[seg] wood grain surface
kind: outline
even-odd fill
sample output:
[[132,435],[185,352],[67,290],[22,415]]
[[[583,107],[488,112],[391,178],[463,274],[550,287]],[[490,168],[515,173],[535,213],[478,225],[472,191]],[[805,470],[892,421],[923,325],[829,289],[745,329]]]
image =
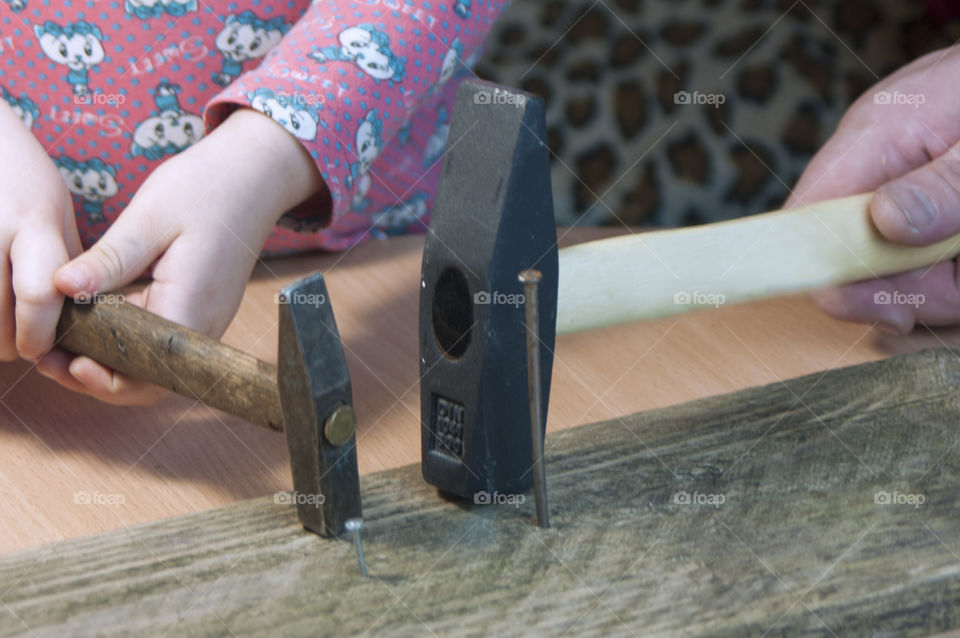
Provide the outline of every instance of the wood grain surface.
[[[292,488],[284,437],[175,396],[147,408],[116,408],[71,393],[38,375],[28,364],[0,364],[0,553],[207,509]],[[887,337],[860,325],[839,323],[825,316],[807,298],[794,296],[562,337],[558,339],[548,429],[553,431],[793,377],[958,341],[960,331],[919,332],[906,338]],[[343,255],[309,255],[270,261],[257,267],[237,315],[223,340],[270,363],[276,362],[277,312],[273,297],[281,286],[315,270],[323,269],[345,347],[357,403],[360,470],[366,473],[419,461],[420,442],[417,348],[418,281],[422,236],[366,243]],[[624,231],[588,229],[565,233],[562,245]]]
[[547,464],[553,528],[536,528],[533,504],[468,505],[444,500],[420,480],[417,465],[364,476],[366,557],[371,578],[360,577],[351,543],[323,539],[300,530],[292,505],[278,505],[269,497],[0,557],[3,608],[0,635],[252,635],[642,635],[728,636],[813,635],[921,636],[960,627],[960,566],[958,412],[960,405],[960,353],[942,348],[783,382],[549,434]]

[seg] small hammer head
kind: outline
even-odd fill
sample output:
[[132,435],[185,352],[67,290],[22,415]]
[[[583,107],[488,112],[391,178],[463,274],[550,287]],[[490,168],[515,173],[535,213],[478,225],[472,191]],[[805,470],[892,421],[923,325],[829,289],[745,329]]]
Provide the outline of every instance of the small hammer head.
[[295,283],[280,293],[278,364],[278,388],[291,464],[295,500],[299,519],[304,527],[324,536],[342,535],[347,520],[362,517],[352,395],[350,379],[340,338],[322,274],[317,273]]
[[523,294],[517,275],[524,269],[537,269],[544,275],[539,289],[542,410],[545,420],[550,385],[556,321],[558,259],[543,102],[533,96],[479,81],[466,81],[459,86],[442,173],[423,256],[420,307],[422,470],[425,480],[450,494],[476,499],[481,492],[517,493],[532,486],[530,408],[527,380]]

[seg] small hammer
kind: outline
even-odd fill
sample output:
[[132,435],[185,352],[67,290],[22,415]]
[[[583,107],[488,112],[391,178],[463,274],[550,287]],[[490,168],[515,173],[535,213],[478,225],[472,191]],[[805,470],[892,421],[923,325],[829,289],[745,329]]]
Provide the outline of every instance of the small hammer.
[[[954,258],[960,251],[960,235],[923,248],[897,245],[883,238],[869,219],[870,193],[694,228],[644,233],[591,242],[557,251],[544,104],[532,95],[477,81],[466,81],[458,89],[447,152],[423,255],[420,306],[422,472],[425,479],[446,493],[473,499],[481,492],[517,493],[529,489],[533,480],[524,324],[524,298],[517,274],[529,268],[543,273],[538,292],[542,411],[545,429],[555,335],[777,295],[788,294],[900,272]],[[876,303],[897,302],[892,291]]]
[[295,500],[301,525],[323,536],[341,536],[348,520],[362,517],[351,384],[342,346],[322,274],[318,272],[291,285],[278,295],[279,309],[278,366],[274,366],[124,301],[118,296],[103,296],[104,302],[97,301],[97,295],[65,300],[57,331],[57,346],[78,355],[85,355],[113,369],[276,431],[285,431],[290,457]]

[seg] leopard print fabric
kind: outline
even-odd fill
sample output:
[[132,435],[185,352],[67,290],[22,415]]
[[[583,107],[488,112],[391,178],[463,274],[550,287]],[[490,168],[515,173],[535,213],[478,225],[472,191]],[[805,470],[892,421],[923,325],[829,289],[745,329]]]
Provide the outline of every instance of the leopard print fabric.
[[489,36],[488,48],[476,67],[480,77],[529,91],[546,100],[557,222],[562,225],[640,224],[658,226],[678,226],[723,220],[780,207],[817,147],[825,142],[849,104],[872,84],[915,57],[955,42],[955,28],[932,24],[921,2],[900,0],[597,0],[516,0]]

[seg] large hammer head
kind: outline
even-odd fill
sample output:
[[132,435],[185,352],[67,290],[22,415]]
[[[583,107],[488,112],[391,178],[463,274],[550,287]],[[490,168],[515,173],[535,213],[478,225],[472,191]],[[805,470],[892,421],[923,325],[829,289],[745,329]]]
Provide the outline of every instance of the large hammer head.
[[527,380],[523,293],[517,274],[532,267],[544,275],[539,290],[543,415],[547,412],[555,335],[558,260],[543,102],[536,97],[482,82],[468,81],[461,84],[457,96],[444,163],[423,256],[420,305],[422,468],[424,479],[447,493],[478,500],[481,492],[518,493],[532,486],[530,408]]
[[299,518],[304,527],[325,536],[340,536],[348,519],[362,517],[356,449],[355,424],[350,378],[340,338],[322,274],[318,273],[297,282],[280,293],[278,364],[278,388],[291,464],[295,501]]

